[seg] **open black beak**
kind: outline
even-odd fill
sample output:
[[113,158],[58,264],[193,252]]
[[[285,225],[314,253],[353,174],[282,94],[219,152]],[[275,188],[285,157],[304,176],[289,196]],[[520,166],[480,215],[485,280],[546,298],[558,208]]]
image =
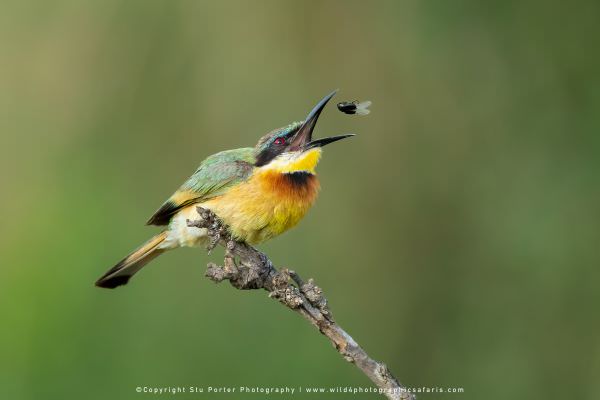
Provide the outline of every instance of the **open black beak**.
[[323,98],[310,112],[303,123],[294,136],[292,140],[292,147],[306,149],[316,147],[321,147],[339,140],[349,137],[354,136],[353,134],[342,135],[320,139],[312,141],[312,134],[317,121],[323,109],[328,102],[337,92],[337,90],[335,90]]

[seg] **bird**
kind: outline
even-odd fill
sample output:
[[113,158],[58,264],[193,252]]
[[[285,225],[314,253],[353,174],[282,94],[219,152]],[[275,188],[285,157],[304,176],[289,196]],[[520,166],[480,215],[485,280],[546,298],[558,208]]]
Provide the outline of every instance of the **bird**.
[[182,247],[202,247],[209,241],[207,229],[188,226],[188,221],[200,218],[197,207],[209,210],[227,226],[233,239],[251,244],[259,244],[279,235],[297,225],[314,203],[321,187],[315,171],[325,145],[353,136],[349,134],[334,136],[313,140],[312,135],[319,116],[330,99],[336,94],[337,90],[327,95],[313,108],[305,119],[274,130],[261,137],[256,146],[223,151],[207,157],[190,177],[147,221],[147,225],[164,226],[164,230],[154,236],[120,261],[95,282],[96,287],[113,289],[128,283],[130,278],[155,258],[167,251]]

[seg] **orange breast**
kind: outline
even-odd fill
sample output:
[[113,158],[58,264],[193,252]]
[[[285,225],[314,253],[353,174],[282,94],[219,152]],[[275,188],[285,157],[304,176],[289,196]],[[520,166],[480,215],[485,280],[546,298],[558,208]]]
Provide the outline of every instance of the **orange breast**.
[[251,243],[258,243],[269,239],[280,234],[294,226],[302,219],[316,199],[320,187],[317,177],[313,174],[306,172],[298,172],[286,174],[270,170],[258,171],[245,182],[234,187],[223,195],[210,200],[203,204],[217,214],[231,229],[236,238]]
[[258,178],[265,191],[276,197],[282,202],[288,202],[309,203],[311,206],[317,196],[320,187],[318,179],[315,175],[305,171],[290,173],[280,173],[273,171],[266,171],[258,175]]

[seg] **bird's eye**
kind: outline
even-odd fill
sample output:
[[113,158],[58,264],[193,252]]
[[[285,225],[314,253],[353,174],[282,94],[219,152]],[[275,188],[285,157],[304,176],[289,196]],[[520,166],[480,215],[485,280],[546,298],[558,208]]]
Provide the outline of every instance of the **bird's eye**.
[[279,137],[275,139],[274,144],[279,145],[281,145],[285,143],[285,138],[281,137]]

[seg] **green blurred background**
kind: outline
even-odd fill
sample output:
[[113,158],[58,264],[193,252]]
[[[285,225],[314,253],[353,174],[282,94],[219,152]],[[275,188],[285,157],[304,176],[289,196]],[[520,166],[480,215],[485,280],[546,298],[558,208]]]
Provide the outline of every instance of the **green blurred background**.
[[[209,256],[199,249],[178,251],[159,258],[127,287],[112,291],[93,288],[94,279],[157,230],[143,223],[206,156],[224,149],[251,146],[267,131],[302,118],[319,99],[334,88],[341,88],[336,100],[372,99],[372,113],[363,119],[342,115],[331,104],[321,118],[316,135],[359,133],[353,140],[327,148],[319,169],[323,189],[319,201],[298,228],[260,247],[279,265],[291,266],[322,285],[338,320],[375,358],[383,360],[408,386],[464,387],[465,394],[423,395],[419,398],[597,398],[600,388],[599,241],[600,167],[599,3],[439,1],[102,1],[3,1],[0,10],[1,239],[0,244],[0,397],[10,399],[133,399],[153,396],[134,393],[137,386],[367,386],[371,383],[306,322],[259,292],[241,293],[202,278],[208,260],[221,261],[222,251]],[[235,395],[178,395],[182,398],[241,398]]]

